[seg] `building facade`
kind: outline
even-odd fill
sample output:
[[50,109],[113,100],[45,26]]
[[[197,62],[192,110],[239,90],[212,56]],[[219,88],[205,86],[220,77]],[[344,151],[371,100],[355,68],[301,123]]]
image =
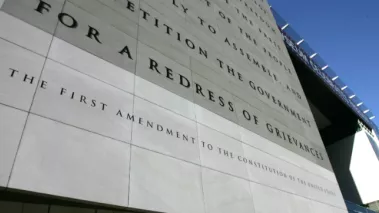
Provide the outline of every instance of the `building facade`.
[[309,43],[297,33],[295,29],[286,21],[272,8],[271,9],[282,35],[303,88],[309,103],[323,141],[326,148],[349,212],[369,212],[378,211],[378,205],[379,196],[376,191],[379,167],[379,142],[377,137],[378,129],[377,125],[372,120],[376,118],[372,112],[356,94],[345,84],[341,78],[315,50],[313,50]]
[[108,208],[129,211],[177,212],[190,213],[237,212],[323,212],[338,213],[347,212],[337,181],[306,97],[267,2],[263,0],[248,1],[236,0],[1,0],[0,5],[0,158],[0,185],[1,195],[0,207],[10,212],[93,212]]

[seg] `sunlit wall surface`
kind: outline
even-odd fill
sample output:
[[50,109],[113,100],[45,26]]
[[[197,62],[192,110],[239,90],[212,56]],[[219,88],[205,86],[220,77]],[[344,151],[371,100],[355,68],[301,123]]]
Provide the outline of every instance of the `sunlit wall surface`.
[[372,190],[379,188],[379,182],[376,180],[379,180],[379,156],[377,152],[377,148],[371,137],[363,131],[355,135],[355,140],[350,167],[353,177],[357,185],[362,200],[365,204],[377,201],[379,200],[379,190]]
[[379,185],[378,181],[379,177],[379,159],[377,143],[364,129],[354,135],[346,138],[328,147],[328,152],[330,153],[331,159],[335,169],[336,174],[340,175],[339,181],[342,191],[344,192],[345,198],[359,204],[368,204],[379,200],[379,193],[377,189]]
[[324,212],[346,212],[346,208],[315,122],[281,36],[266,1],[220,0],[207,1],[203,0],[8,0],[0,2],[0,146],[0,187],[114,206],[166,212]]

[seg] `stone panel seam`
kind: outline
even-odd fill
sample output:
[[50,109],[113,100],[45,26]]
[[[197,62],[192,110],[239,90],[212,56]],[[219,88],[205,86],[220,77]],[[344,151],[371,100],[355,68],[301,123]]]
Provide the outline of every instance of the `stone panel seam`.
[[[261,35],[260,33],[259,35],[258,29],[256,29],[252,27],[243,19],[241,19],[240,14],[236,13],[235,10],[235,8],[238,8],[240,10],[243,8],[245,11],[245,8],[241,5],[238,5],[238,7],[235,5],[234,4],[234,8],[230,8],[233,7],[229,2],[228,4],[228,8],[232,9],[230,10],[235,12],[232,13],[236,16],[236,18],[232,18],[237,21],[237,23],[248,26],[254,33],[258,33],[256,34],[259,38]],[[244,15],[245,15],[251,19],[254,19],[254,23],[256,26],[258,22],[259,24],[259,19],[255,17],[250,16],[250,14],[248,13],[244,13]],[[217,3],[213,3],[218,6],[217,7],[224,12],[225,12],[223,8],[221,8]],[[269,29],[265,26],[265,30],[268,30],[273,36],[277,36],[276,34],[272,34]],[[258,49],[259,52],[263,51]],[[255,5],[252,6],[256,7]],[[236,19],[237,17],[239,19]],[[258,7],[257,9],[259,9]],[[282,69],[281,70],[282,72]],[[283,71],[284,73],[284,70]]]
[[[139,34],[139,26],[140,28],[139,21],[139,17],[138,15],[137,24],[137,31],[136,44],[136,48],[135,67],[133,77],[134,78],[133,83],[134,88],[133,89],[133,105],[132,109],[133,115],[135,112],[135,105],[136,95],[134,95],[136,90],[136,79],[138,55],[138,48],[139,40],[138,42]],[[131,137],[129,155],[129,175],[128,180],[129,178],[128,193],[128,206],[130,206],[130,200],[131,184],[131,180],[132,162],[132,153],[133,135],[134,123],[132,123],[131,126]],[[138,3],[138,8],[140,8],[140,0]]]
[[[263,151],[255,147],[254,148],[259,150],[263,152],[265,151]],[[244,143],[242,140],[241,142],[245,144],[247,143]],[[179,114],[179,116],[182,116],[182,115]],[[176,114],[178,113],[173,112]],[[290,163],[292,166],[293,164]],[[166,108],[162,107],[165,109],[166,109]],[[97,80],[99,80],[98,78]],[[170,109],[169,111],[171,111]],[[189,119],[188,117],[187,119]],[[218,131],[217,129],[216,131]],[[228,137],[230,137],[229,135]],[[253,147],[252,145],[251,147]],[[281,158],[280,160],[282,160]],[[290,162],[286,162],[288,163]],[[302,169],[301,167],[300,169]],[[138,42],[137,41],[137,43],[138,43]],[[19,46],[19,45],[18,44],[18,46]],[[26,48],[25,47],[25,49],[26,49]],[[30,50],[29,49],[29,51],[30,51]],[[86,52],[87,52],[87,51],[86,50]],[[91,54],[91,53],[90,52],[90,54]],[[50,58],[50,60],[51,60],[51,59]],[[66,64],[66,66],[67,66],[67,65]],[[42,73],[41,72],[41,74],[42,74]],[[96,79],[96,78],[95,77],[95,79]],[[101,81],[101,80],[100,79],[100,81]],[[149,100],[149,102],[150,102],[150,101]],[[158,104],[158,106],[159,106],[159,105]],[[167,110],[168,110],[169,109],[167,109]],[[184,117],[185,116],[183,116],[183,117]],[[213,128],[212,127],[212,129],[213,129]],[[247,145],[248,145],[249,144],[247,144]],[[268,154],[269,153],[267,153],[267,154]],[[275,156],[274,155],[274,157],[275,157]],[[295,166],[296,166],[296,165],[295,164]],[[306,170],[305,169],[305,171],[306,171]],[[307,172],[308,172],[308,171],[307,170]],[[317,174],[317,176],[318,176],[318,175]],[[320,175],[320,177],[321,177],[321,176]],[[323,177],[322,176],[322,178],[323,178]],[[265,153],[266,153],[266,152],[265,152]]]
[[[162,53],[158,50],[151,46],[142,42],[144,44],[159,52],[163,55],[169,58],[179,64],[184,66],[186,65],[179,63],[181,62],[178,62],[173,59],[170,58],[172,57],[166,56],[166,55]],[[157,13],[161,15],[163,15],[162,13],[158,11],[154,8],[148,3],[143,1],[144,3],[145,4],[146,4],[153,10]],[[195,37],[196,39],[201,40],[199,37],[200,36],[195,35],[191,33],[189,33],[191,35]],[[224,55],[224,53],[216,51],[218,53],[223,56],[223,57],[228,58],[228,57]],[[180,29],[187,33],[188,33],[185,29],[180,28],[180,25],[179,27]],[[207,46],[208,47],[205,43],[201,42],[203,44]],[[189,55],[191,58],[191,55],[190,54],[186,54]],[[258,49],[256,49],[259,51],[262,51]],[[253,68],[255,67],[251,66],[249,66]],[[277,92],[278,92],[276,88],[275,90]],[[285,87],[282,85],[283,88],[282,89]],[[193,14],[197,15],[196,13]],[[235,63],[234,61],[231,62]],[[143,0],[139,1],[141,2]],[[184,21],[187,22],[187,20]],[[273,109],[276,110],[278,109]]]
[[[97,80],[108,85],[125,92],[133,95],[135,95],[131,93],[115,86],[102,80],[83,72],[76,69],[66,64],[64,64],[56,60],[49,58],[48,53],[47,56],[46,56],[42,55],[24,47],[25,46],[21,46],[18,44],[3,38],[0,38],[1,39],[8,42],[13,44],[33,53],[46,58],[47,57],[47,59],[53,61],[62,65],[78,72],[82,74]],[[75,47],[80,49],[91,55],[96,57],[122,69],[126,71],[125,69],[111,63],[87,51],[75,46]],[[163,55],[165,55],[154,48],[142,42],[145,46],[146,45],[155,50]],[[210,81],[213,85],[214,83],[206,77],[202,75],[199,75],[203,78],[209,81]],[[264,102],[260,101],[262,100],[256,99],[271,108],[273,110],[278,110],[271,107]],[[247,104],[260,112],[260,111],[245,101],[243,103]],[[276,119],[273,119],[284,126],[288,128],[288,127]],[[60,38],[53,36],[52,42],[55,38],[60,39]],[[225,89],[215,84],[216,86],[221,88],[222,90],[226,90]],[[207,65],[204,65],[209,68],[213,70],[213,68],[212,68]],[[229,93],[233,96],[238,97],[235,94]],[[139,59],[136,59],[136,67],[137,65],[137,60]],[[154,82],[150,82],[157,86]],[[161,107],[167,109],[157,104],[155,104]],[[63,41],[69,44],[69,43],[63,40],[61,41]],[[193,72],[190,68],[191,74]],[[175,61],[175,63],[181,64],[179,63]],[[138,42],[137,42],[137,48],[138,46]],[[300,134],[296,132],[295,130],[296,134]],[[314,144],[311,140],[310,142]],[[171,91],[165,90],[169,92]],[[141,98],[145,100],[147,99]],[[170,111],[172,110],[166,109]],[[147,100],[147,101],[151,102],[148,100]],[[221,117],[225,118],[222,116],[221,116]],[[238,122],[237,125],[239,125]],[[295,131],[292,129],[291,129],[291,130]],[[303,136],[302,136],[302,137],[306,138]],[[138,27],[139,29],[139,24]]]
[[[223,135],[236,140],[248,146],[258,150],[274,158],[287,163],[296,167],[308,173],[316,176],[334,184],[336,184],[335,183],[324,177],[314,173],[285,160],[278,157],[259,148],[245,142],[240,139],[232,137],[208,125],[184,116],[174,111],[159,105],[149,100],[142,97],[136,96],[138,95],[130,94],[137,97],[152,104],[168,111],[186,119],[193,121],[197,124],[200,124],[209,128]],[[97,134],[111,139],[120,141],[120,140],[94,132],[91,131],[83,128],[72,125],[73,126],[77,128]],[[19,110],[23,111],[28,113],[29,112],[6,104],[0,103],[0,105],[2,105]],[[281,146],[276,144],[278,146],[292,153],[294,153],[293,152]],[[44,116],[35,113],[31,113],[39,116],[44,117]],[[243,127],[239,127],[245,129],[251,132],[253,131],[251,131]],[[309,161],[309,160],[301,156],[299,157],[301,157],[308,161]],[[197,106],[199,106],[206,110],[208,110],[199,105]],[[45,117],[46,118],[52,120],[51,118]],[[131,93],[124,91],[125,92],[129,94]],[[66,124],[66,123],[59,121],[60,122]],[[258,135],[263,138],[265,137]],[[118,89],[120,88],[114,87]],[[220,115],[214,114],[218,116]],[[66,125],[70,125],[72,124],[68,124]],[[253,132],[254,134],[258,134]],[[272,142],[270,141],[270,143],[274,143]],[[267,140],[269,139],[264,138]],[[312,164],[313,162],[310,161]],[[196,112],[195,115],[196,117]]]
[[[192,103],[191,101],[194,112],[194,114],[196,129],[196,135],[198,143],[197,146],[199,153],[199,160],[200,164],[202,164],[201,153],[199,144],[201,143],[200,138],[198,124],[199,126],[199,122],[197,122],[197,117],[196,108],[195,110],[197,103],[196,105],[193,101]],[[201,167],[200,165],[200,177],[201,187],[203,199],[204,212],[207,213],[208,211],[208,209],[206,205],[206,198],[204,190],[203,170],[203,169],[202,165]],[[193,73],[190,68],[190,76],[192,80],[193,78]],[[192,57],[190,57],[190,64],[189,64],[191,67],[191,61]],[[194,92],[191,94],[195,95]],[[195,97],[192,98],[195,99]]]
[[[191,67],[187,67],[187,66],[173,59],[154,47],[141,41],[137,40],[137,41],[142,43],[143,44],[156,51],[178,64],[190,70],[192,75],[192,72]],[[311,143],[315,144],[315,143],[309,140],[307,136],[303,136],[302,134],[295,130],[294,130],[276,119],[273,120],[275,120],[282,125],[293,131],[311,142]],[[265,102],[261,100],[258,98],[259,96],[255,97],[253,98],[255,98],[262,103],[268,106],[272,110],[280,114],[282,114],[282,112],[277,109],[270,106]],[[211,80],[204,76],[200,74],[197,75],[199,75],[214,85],[215,85],[224,91],[227,91],[222,87],[217,84],[216,84]],[[284,114],[286,118],[288,118],[292,121],[296,121],[295,119],[289,116],[287,115],[289,114]],[[219,74],[219,71],[217,71],[213,68],[207,65],[205,65],[213,71],[214,71]],[[190,64],[191,62],[191,58],[194,58],[190,54],[186,54],[190,57]],[[313,122],[315,124],[314,118],[312,115],[310,118]],[[224,54],[220,53],[223,57],[228,58]],[[234,96],[238,96],[236,95],[231,93],[231,92],[227,92]],[[232,82],[235,86],[240,86],[236,84]],[[277,89],[274,89],[276,93],[278,93]],[[199,62],[202,63],[204,66],[204,62]],[[266,114],[262,112],[262,114],[266,115],[267,116]],[[220,115],[222,117],[226,119],[228,118],[226,118]],[[197,61],[199,60],[195,59],[193,59]],[[136,71],[135,75],[137,73],[137,69]],[[150,82],[154,84],[156,83],[152,82]],[[261,111],[257,109],[260,113]],[[244,102],[246,103],[245,99]],[[252,108],[256,109],[255,107]],[[308,111],[307,109],[304,110]],[[237,125],[239,125],[238,122]],[[137,51],[138,53],[138,48]]]
[[[9,186],[15,165],[17,158],[21,145],[22,139],[23,141],[24,134],[29,118],[30,112],[32,108],[34,100],[38,90],[38,86],[41,80],[45,67],[51,47],[53,39],[54,39],[54,35],[56,31],[58,26],[58,21],[57,24],[55,27],[54,32],[52,36],[46,56],[44,56],[45,59],[43,65],[41,69],[41,72],[37,82],[37,85],[33,95],[31,104],[30,105],[23,129],[21,135],[18,145],[17,149],[13,162],[11,169],[11,171],[8,179],[7,186]],[[66,0],[65,0],[63,4],[61,12],[62,12],[66,2]]]
[[[2,37],[0,37],[0,39],[10,43],[23,49],[28,51],[32,53],[40,56],[45,58],[46,56],[36,52],[23,46],[21,46],[21,45],[9,40]],[[46,33],[48,32],[42,31]],[[18,20],[22,21],[21,19]],[[16,18],[15,16],[14,18]],[[25,21],[24,23],[26,23]],[[33,26],[32,24],[31,26]]]
[[307,197],[302,195],[300,195],[280,189],[267,185],[257,182],[251,180],[246,178],[235,175],[212,168],[199,164],[185,160],[181,159],[153,150],[133,144],[131,143],[133,142],[128,142],[120,140],[107,136],[88,130],[69,124],[53,119],[44,116],[31,112],[29,114],[33,115],[49,120],[74,128],[87,132],[103,137],[108,138],[117,142],[122,142],[120,143],[128,144],[132,147],[136,147],[145,150],[161,155],[165,156],[172,159],[180,161],[197,166],[201,168],[205,168],[214,171],[227,175],[247,181],[253,183],[266,187],[283,192],[289,194],[304,198],[308,200],[310,200],[327,205],[333,207],[342,209],[340,207],[336,206],[316,200]]
[[[264,115],[268,117],[269,117],[267,114],[261,111],[254,106],[253,106],[241,97],[236,94],[226,90],[226,89],[218,84],[214,83],[213,80],[212,80],[205,76],[201,74],[195,73],[210,82],[212,84],[218,87],[223,91],[228,93],[232,96],[236,97],[240,99],[246,104],[250,106]],[[274,120],[289,129],[318,147],[318,145],[309,139],[308,138],[308,137],[303,135],[296,130],[293,129],[284,124],[276,118],[271,118]],[[270,105],[263,101],[259,99],[259,96],[255,97],[252,98],[254,98],[258,101],[259,101],[263,104],[268,107],[272,110],[280,114],[282,114],[282,112],[277,109],[270,106]],[[203,65],[207,67],[218,74],[219,74],[219,71],[217,71],[213,68],[196,59],[192,59],[197,61]],[[296,121],[295,119],[285,114],[286,118],[291,120],[292,121]],[[219,115],[220,116],[240,126],[240,124],[232,121],[228,119],[223,116]],[[239,88],[239,85],[233,82],[230,82],[235,85],[233,86],[238,86]],[[313,122],[314,124],[315,122],[313,116],[311,118]],[[191,55],[190,57],[190,62],[193,57]],[[164,54],[153,48],[155,50],[164,55]],[[190,68],[191,74],[193,72]],[[258,135],[260,134],[253,132]],[[265,138],[265,137],[260,135],[260,136]],[[174,60],[176,63],[179,63]],[[303,125],[300,126],[303,127]]]
[[[254,199],[254,195],[251,189],[251,185],[250,182],[253,182],[249,180],[249,185],[248,189],[250,194],[252,198],[252,204],[255,212],[256,212]],[[248,165],[245,165],[245,168],[247,172],[248,177],[250,178],[250,171],[249,173]],[[243,146],[242,144],[242,149],[244,156],[246,156],[244,147]],[[243,136],[241,131],[239,131],[239,135],[240,135],[242,141],[242,136]],[[243,144],[247,145],[246,143],[242,142]],[[239,122],[239,118],[237,117],[238,122]],[[268,154],[268,153],[261,151],[264,153]],[[258,149],[256,149],[260,151],[262,150]],[[270,153],[269,156],[272,156],[273,157]],[[243,128],[241,125],[240,128]],[[253,147],[252,145],[251,147]],[[280,158],[279,160],[281,160]]]
[[[89,75],[78,70],[67,65],[57,61],[49,58],[49,59],[69,68],[74,70],[87,76],[94,79],[113,87],[127,93],[140,98],[160,107],[176,114],[187,119],[197,122],[196,118],[195,120],[184,116],[174,111],[155,103],[150,101],[150,100],[138,96],[133,93],[123,90],[113,85],[103,81],[95,77]],[[244,142],[239,139],[235,138],[245,144],[257,149],[270,155],[276,158],[277,158],[277,157],[270,154],[262,150]],[[201,75],[201,77],[207,80],[211,83],[215,85],[214,83],[207,78]],[[92,55],[102,60],[105,60],[96,56],[91,53],[86,51],[87,53]],[[252,107],[260,112],[259,110],[244,101],[244,103]],[[259,135],[260,134],[253,132],[256,134],[268,140],[270,139],[268,139],[263,136]],[[287,126],[276,120],[279,123],[288,128]],[[216,114],[219,116],[223,118],[228,120],[228,119],[223,117],[223,116]],[[315,144],[311,141],[309,142],[317,146],[319,145]],[[150,82],[159,87],[161,86],[157,85],[153,82]],[[282,161],[284,161],[293,165],[295,164],[293,164],[284,160]],[[220,87],[222,89],[220,90],[226,91],[225,89]],[[155,50],[160,53],[157,49],[152,48]],[[220,132],[219,130],[213,129],[218,132]],[[172,92],[165,89],[167,91],[171,93],[172,93]],[[234,97],[236,95],[230,94]],[[197,103],[191,102],[195,105]],[[139,59],[137,58],[136,58],[136,62]],[[192,72],[190,69],[191,73],[191,77],[192,76]],[[221,133],[225,135],[226,135],[226,134],[222,132]],[[281,147],[285,149],[287,148],[285,148],[279,145]],[[137,46],[138,44],[140,42],[137,42]],[[137,62],[135,63],[137,67]],[[240,124],[236,123],[235,124],[239,125]],[[303,137],[306,139],[304,136],[300,136]],[[175,61],[175,63],[179,63]],[[202,124],[206,126],[208,125]],[[293,151],[287,150],[291,152]],[[282,160],[282,159],[278,158],[278,159]],[[310,171],[304,170],[308,172]],[[163,56],[164,54],[161,53]],[[121,68],[124,70],[126,69]],[[297,165],[294,166],[298,167]],[[321,176],[320,176],[320,177],[325,178]],[[141,42],[141,43],[145,44],[142,42]],[[220,86],[216,85],[217,86],[219,87]],[[173,93],[174,94],[176,95],[177,94]],[[266,104],[263,102],[262,102],[262,103]],[[316,175],[318,176],[319,175],[315,174]],[[135,79],[134,82],[135,84]],[[195,115],[196,117],[196,112]],[[238,115],[237,118],[238,120]]]

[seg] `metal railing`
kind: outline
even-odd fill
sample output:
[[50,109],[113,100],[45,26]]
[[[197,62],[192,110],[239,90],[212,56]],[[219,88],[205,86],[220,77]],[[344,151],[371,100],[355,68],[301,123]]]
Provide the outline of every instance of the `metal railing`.
[[333,70],[323,59],[317,52],[313,50],[310,46],[291,26],[288,22],[287,22],[271,7],[272,12],[279,28],[283,36],[283,39],[288,49],[297,55],[336,95],[349,107],[355,112],[360,119],[374,131],[377,136],[379,136],[379,130],[375,123],[372,120],[376,117],[372,112],[354,92],[342,81],[341,77],[336,74]]

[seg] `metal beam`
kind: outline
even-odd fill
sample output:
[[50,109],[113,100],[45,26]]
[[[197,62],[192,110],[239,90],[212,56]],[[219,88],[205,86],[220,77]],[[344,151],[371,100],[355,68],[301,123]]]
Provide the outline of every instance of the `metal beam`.
[[357,107],[361,106],[362,104],[363,106],[363,102],[361,102],[357,104]]
[[339,78],[339,76],[337,76],[331,79],[334,81]]
[[301,39],[298,43],[297,41],[297,45],[300,45],[303,41],[304,43],[304,39]]
[[322,71],[328,68],[330,66],[328,65],[325,66],[321,69]]
[[370,110],[368,109],[364,111],[364,114],[368,113]]
[[310,58],[311,59],[312,59],[319,53],[315,53],[311,55]]
[[285,30],[289,25],[289,23],[288,23],[282,27],[281,30]]
[[371,119],[369,120],[373,120],[376,116],[373,116],[369,118]]
[[349,87],[347,86],[345,86],[341,88],[342,91],[346,89],[347,88]]
[[353,96],[352,94],[349,98],[351,99],[355,97],[356,97],[355,93]]

